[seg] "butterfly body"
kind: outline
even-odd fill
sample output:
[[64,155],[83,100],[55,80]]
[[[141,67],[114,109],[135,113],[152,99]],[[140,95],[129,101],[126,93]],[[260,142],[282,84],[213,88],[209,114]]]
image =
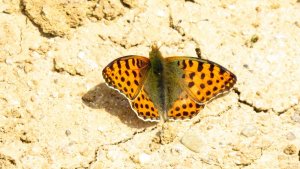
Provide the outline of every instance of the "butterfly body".
[[147,79],[144,84],[144,89],[147,94],[154,104],[160,113],[160,118],[167,120],[166,112],[168,111],[174,102],[179,96],[182,90],[178,84],[179,83],[177,79],[178,75],[182,74],[182,70],[178,69],[177,65],[173,63],[168,63],[165,58],[163,58],[159,50],[155,48],[153,48],[149,55],[150,62],[151,66],[148,72]]
[[126,96],[130,103],[132,108],[137,114],[141,118],[146,121],[170,120],[183,119],[189,119],[198,114],[200,110],[204,108],[205,103],[219,94],[228,91],[235,84],[236,80],[235,75],[216,63],[198,58],[190,57],[179,57],[179,56],[164,58],[157,47],[153,45],[148,58],[141,56],[127,56],[116,59],[103,69],[103,76],[108,85]]

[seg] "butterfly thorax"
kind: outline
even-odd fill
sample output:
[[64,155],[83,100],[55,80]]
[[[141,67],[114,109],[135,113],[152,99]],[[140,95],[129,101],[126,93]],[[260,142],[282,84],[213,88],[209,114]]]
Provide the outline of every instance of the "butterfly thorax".
[[156,46],[153,46],[151,52],[149,53],[149,57],[151,66],[153,73],[158,76],[162,76],[163,71],[164,67],[164,58],[163,58],[161,53]]

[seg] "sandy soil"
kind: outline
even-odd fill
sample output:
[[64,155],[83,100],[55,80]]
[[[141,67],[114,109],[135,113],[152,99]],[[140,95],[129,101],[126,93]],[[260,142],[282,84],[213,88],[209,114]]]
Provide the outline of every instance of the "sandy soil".
[[[293,169],[300,168],[300,38],[300,0],[256,1],[251,0],[240,1],[232,0],[210,1],[192,0],[188,1],[130,0],[117,1],[87,0],[1,0],[0,5],[0,149],[0,168],[179,168],[276,168]],[[204,57],[220,64],[234,72],[238,76],[238,81],[233,91],[226,95],[213,101],[196,117],[189,121],[168,122],[161,126],[156,123],[144,122],[137,118],[124,97],[105,85],[101,73],[104,66],[114,59],[124,55],[134,54],[147,56],[152,42],[162,43],[161,51],[165,56],[176,55],[196,56],[194,49],[200,47]]]

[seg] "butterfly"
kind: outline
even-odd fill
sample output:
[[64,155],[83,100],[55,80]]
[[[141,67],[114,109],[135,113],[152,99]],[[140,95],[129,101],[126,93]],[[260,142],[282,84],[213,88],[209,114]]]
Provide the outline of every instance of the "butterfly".
[[177,56],[164,58],[156,45],[154,44],[149,54],[149,58],[142,56],[131,55],[118,58],[111,62],[103,69],[102,74],[105,81],[108,86],[118,91],[125,96],[129,100],[132,110],[136,113],[138,117],[145,121],[174,120],[179,120],[190,119],[199,113],[204,107],[206,103],[218,95],[228,91],[233,87],[237,80],[236,76],[231,72],[220,65],[211,61],[195,57]]

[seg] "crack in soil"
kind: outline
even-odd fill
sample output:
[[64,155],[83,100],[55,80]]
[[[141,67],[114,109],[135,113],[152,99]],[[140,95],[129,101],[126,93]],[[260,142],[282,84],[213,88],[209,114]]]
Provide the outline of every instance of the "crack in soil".
[[240,97],[241,93],[237,88],[233,88],[233,90],[238,96],[238,102],[242,104],[246,105],[253,108],[253,109],[256,113],[265,112],[269,111],[271,109],[265,109],[259,108],[255,106],[251,103],[250,103],[245,100],[241,100]]
[[144,129],[140,130],[142,131],[135,131],[132,135],[132,136],[116,142],[108,144],[101,145],[100,147],[105,146],[117,145],[125,143],[133,139],[137,134],[144,133],[145,132],[147,128]]
[[196,120],[193,122],[192,123],[190,127],[188,128],[190,129],[192,129],[190,128],[197,124],[201,122],[201,120],[207,117],[221,117],[221,115],[222,115],[226,112],[231,109],[231,106],[228,106],[227,109],[224,110],[217,114],[210,115],[204,116],[203,115],[200,119],[200,117]]
[[[223,168],[218,162],[217,160],[217,162],[213,160],[205,159],[200,157],[200,161],[205,164],[207,164],[211,166],[219,167],[220,169],[224,169]],[[197,161],[198,159],[194,157],[191,158]]]
[[273,108],[259,108],[245,100],[241,100],[240,97],[241,92],[236,88],[233,88],[233,90],[237,95],[238,93],[239,99],[238,97],[238,102],[241,104],[248,105],[246,106],[252,107],[255,112],[258,113],[264,112],[265,113],[269,111],[273,112],[279,116],[282,114],[284,114],[284,113],[298,105],[299,104],[296,104],[292,105],[281,111],[277,111]]
[[91,168],[91,165],[97,161],[98,151],[104,146],[112,146],[122,144],[134,139],[135,136],[142,133],[155,130],[158,127],[156,126],[149,128],[145,128],[139,131],[136,131],[129,137],[116,142],[107,144],[103,144],[97,147],[94,154],[95,154],[93,160],[92,159],[89,163],[88,161],[89,167],[87,168]]

